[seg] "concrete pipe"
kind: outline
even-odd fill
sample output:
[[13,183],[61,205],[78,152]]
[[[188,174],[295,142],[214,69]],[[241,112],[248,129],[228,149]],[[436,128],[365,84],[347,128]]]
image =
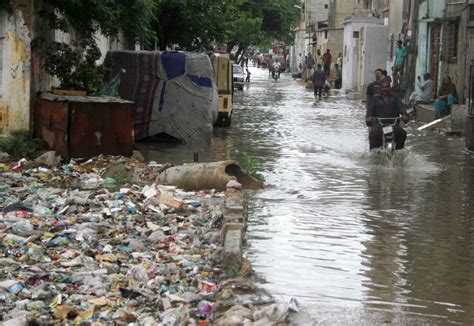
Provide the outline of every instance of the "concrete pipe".
[[241,169],[237,161],[230,160],[225,161],[206,163],[193,163],[169,168],[159,174],[156,181],[158,184],[173,185],[186,190],[191,190],[214,189],[221,191],[225,190],[227,182],[231,180],[236,180],[241,184],[243,189],[259,189],[263,187],[263,182],[251,176]]

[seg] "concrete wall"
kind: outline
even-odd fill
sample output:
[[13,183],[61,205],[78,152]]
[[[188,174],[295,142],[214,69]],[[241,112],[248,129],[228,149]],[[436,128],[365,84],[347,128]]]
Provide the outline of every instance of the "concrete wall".
[[[468,69],[471,58],[474,59],[474,54],[472,50],[468,50],[467,38],[468,32],[468,16],[469,12],[465,8],[465,3],[455,3],[451,4],[448,4],[446,8],[446,13],[447,17],[459,17],[457,51],[457,59],[455,63],[448,63],[446,56],[442,56],[445,63],[443,66],[442,75],[447,74],[451,76],[457,88],[459,96],[458,103],[464,103],[468,95],[467,81]],[[443,27],[447,25],[446,22]]]
[[305,19],[307,23],[313,23],[327,21],[328,19],[330,0],[305,0]]
[[[440,0],[428,0],[420,4],[418,16],[418,37],[417,41],[418,47],[418,53],[416,63],[416,76],[421,76],[426,72],[430,72],[431,68],[431,52],[430,37],[431,25],[435,20],[437,18],[442,18],[444,15],[444,1]],[[443,62],[440,62],[440,72],[443,68]],[[443,74],[439,74],[441,78]],[[441,40],[441,41],[443,45],[443,40]],[[438,80],[438,86],[439,84],[439,78]]]
[[334,29],[328,31],[328,39],[327,48],[330,49],[333,57],[333,63],[335,63],[338,55],[343,52],[344,30],[345,29]]
[[358,81],[357,86],[359,92],[364,93],[368,84],[374,80],[374,71],[378,68],[384,68],[386,61],[385,46],[388,35],[388,26],[380,25],[370,25],[364,26],[360,29],[359,53]]
[[23,14],[21,10],[16,10],[10,15],[4,12],[0,15],[0,20],[2,36],[0,50],[1,79],[0,96],[0,133],[9,133],[20,130],[28,130],[30,123],[30,87],[31,65],[31,37]]
[[101,57],[98,63],[102,63],[108,51],[119,50],[123,50],[127,48],[126,42],[125,42],[123,37],[120,35],[117,37],[108,37],[100,33],[96,33],[96,36],[95,36],[97,44],[101,52]]
[[417,29],[418,29],[418,37],[417,41],[418,47],[418,53],[416,63],[416,76],[423,76],[424,73],[430,71],[428,64],[429,42],[429,29],[428,22],[424,21],[422,17],[426,17],[428,10],[428,6],[426,2],[425,2],[420,5],[419,10],[418,21],[419,21]]
[[334,15],[333,20],[334,26],[330,27],[339,28],[344,28],[344,21],[352,16],[369,16],[372,12],[372,8],[364,8],[363,1],[345,0],[331,0],[333,1],[332,5],[334,9],[334,13],[331,13],[331,15]]
[[401,32],[402,30],[403,23],[404,17],[403,11],[404,7],[404,1],[390,1],[389,4],[389,33],[397,34]]
[[382,26],[382,21],[373,17],[353,17],[344,22],[343,61],[343,77],[342,88],[346,90],[356,90],[358,85],[359,47],[359,37],[354,37],[354,33],[360,33],[360,29],[364,26],[373,25],[378,25]]
[[303,20],[300,24],[300,25],[299,29],[295,32],[295,43],[292,47],[290,54],[290,69],[292,73],[296,72],[298,71],[297,66],[297,58],[300,52],[303,58],[307,54],[305,42],[307,43],[307,40],[305,40],[306,33],[305,32],[305,27],[304,29],[305,24]]

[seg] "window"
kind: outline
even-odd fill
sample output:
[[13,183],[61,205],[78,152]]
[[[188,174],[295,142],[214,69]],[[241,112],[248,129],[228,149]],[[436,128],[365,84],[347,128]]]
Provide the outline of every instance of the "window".
[[328,31],[325,31],[325,39],[328,39]]
[[324,7],[326,9],[328,9],[328,4],[325,4]]
[[353,38],[359,38],[359,31],[353,31]]
[[474,21],[474,4],[470,4],[472,5],[469,5],[469,21]]
[[451,63],[456,63],[457,61],[457,51],[459,28],[459,23],[457,22],[451,22],[446,26],[445,41],[445,54],[446,62]]

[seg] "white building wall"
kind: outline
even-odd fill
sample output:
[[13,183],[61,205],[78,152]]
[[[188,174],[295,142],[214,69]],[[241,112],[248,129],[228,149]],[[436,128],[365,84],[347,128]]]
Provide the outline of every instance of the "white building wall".
[[422,76],[426,72],[430,72],[430,67],[428,66],[429,60],[429,36],[428,23],[423,21],[423,18],[426,14],[428,7],[426,2],[420,5],[419,9],[418,24],[417,29],[418,27],[417,38],[418,50],[416,62],[416,76]]
[[10,133],[16,131],[29,129],[30,121],[30,97],[31,61],[31,37],[22,12],[16,9],[13,14],[9,15],[4,12],[0,13],[0,22],[1,26],[0,31],[0,64],[1,68],[0,101],[0,133]]
[[359,47],[359,36],[360,30],[363,26],[372,25],[383,25],[382,21],[373,17],[352,17],[344,22],[343,63],[343,75],[342,88],[348,91],[351,90],[356,90],[358,85]]
[[97,45],[101,52],[101,57],[99,61],[101,63],[103,62],[108,51],[120,50],[124,50],[126,48],[124,43],[123,41],[123,37],[119,35],[118,37],[109,37],[104,35],[100,33],[96,33],[95,37]]
[[403,24],[403,2],[405,1],[390,1],[389,4],[389,27],[390,25],[389,33],[391,33],[396,34],[401,32]]
[[359,63],[358,76],[359,74],[358,83],[358,92],[365,92],[367,85],[375,79],[374,73],[377,68],[381,68],[384,69],[386,62],[386,49],[385,42],[388,36],[388,26],[380,25],[370,25],[366,26],[363,26],[360,31]]
[[303,59],[307,53],[305,47],[305,31],[304,29],[302,30],[298,30],[295,34],[295,44],[291,47],[290,58],[290,70],[293,74],[294,73],[298,71],[297,63],[299,54],[301,54]]

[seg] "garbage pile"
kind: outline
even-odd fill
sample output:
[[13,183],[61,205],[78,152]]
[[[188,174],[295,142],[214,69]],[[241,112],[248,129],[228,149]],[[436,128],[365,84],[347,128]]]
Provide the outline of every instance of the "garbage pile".
[[[241,278],[224,281],[224,269],[221,265],[221,233],[224,193],[212,190],[184,191],[173,186],[158,185],[153,182],[158,174],[168,167],[152,162],[146,163],[130,158],[100,156],[83,162],[73,161],[61,166],[58,158],[50,153],[35,162],[23,160],[11,163],[0,163],[0,319],[4,325],[51,324],[97,325],[120,324],[151,325],[219,325],[242,324],[265,325],[284,321],[292,305],[275,303],[271,296]],[[249,270],[249,264],[243,265],[244,272]]]
[[154,185],[136,185],[120,186],[115,178],[103,176],[109,167],[120,160],[123,167],[135,173],[158,171],[162,166],[145,164],[130,159],[101,157],[79,164],[72,162],[57,168],[37,167],[27,168],[28,161],[0,165],[0,317],[7,324],[22,324],[33,321],[46,324],[68,321],[75,324],[134,323],[150,325],[205,324],[211,315],[221,269],[215,267],[219,257],[221,208],[224,194],[211,191],[185,192],[170,186]]

